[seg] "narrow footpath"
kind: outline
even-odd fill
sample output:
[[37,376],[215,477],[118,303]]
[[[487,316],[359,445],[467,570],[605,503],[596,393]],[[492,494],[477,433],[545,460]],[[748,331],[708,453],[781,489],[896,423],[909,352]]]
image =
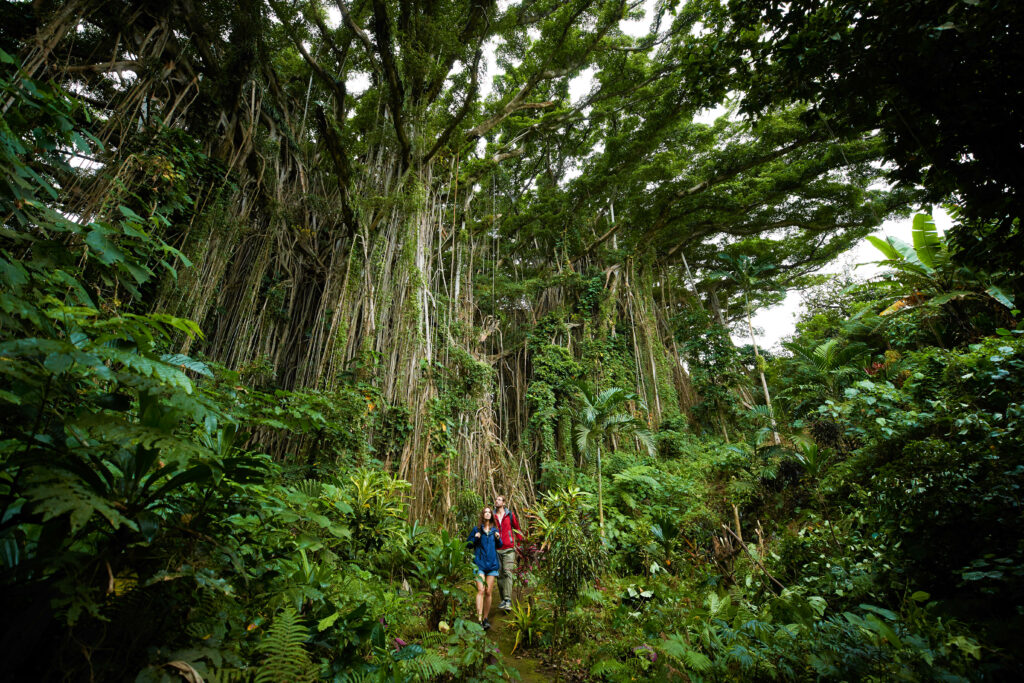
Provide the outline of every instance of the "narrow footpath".
[[515,631],[507,623],[505,613],[493,604],[489,618],[492,626],[488,633],[489,638],[498,645],[506,664],[517,670],[523,683],[541,683],[556,680],[556,674],[543,668],[542,662],[538,659],[526,655],[522,643],[513,655],[512,652],[515,642]]

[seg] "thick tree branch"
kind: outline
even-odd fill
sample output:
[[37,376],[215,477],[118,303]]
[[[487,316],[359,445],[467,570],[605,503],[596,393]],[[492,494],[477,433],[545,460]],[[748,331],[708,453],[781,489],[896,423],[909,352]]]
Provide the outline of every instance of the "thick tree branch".
[[400,78],[394,58],[390,22],[384,0],[373,0],[374,30],[377,41],[377,50],[388,86],[389,103],[388,107],[391,112],[393,124],[401,151],[402,166],[407,168],[410,162],[411,150],[410,143],[405,129],[403,111],[405,96],[404,88]]
[[338,178],[338,185],[342,207],[342,216],[350,235],[355,233],[357,229],[357,220],[349,200],[349,188],[351,183],[352,173],[351,164],[343,144],[339,138],[335,129],[327,119],[322,107],[317,104],[314,114],[329,153],[334,163]]
[[142,63],[137,60],[123,60],[119,61],[111,61],[94,64],[70,65],[63,67],[63,70],[69,73],[81,73],[85,72],[94,73],[117,73],[128,71],[139,73],[143,67]]
[[[470,130],[467,134],[467,140],[472,141],[486,134],[512,114],[523,109],[544,108],[553,105],[554,101],[539,103],[525,103],[525,100],[540,82],[565,76],[571,73],[574,67],[582,65],[589,56],[593,52],[613,26],[618,26],[617,20],[608,22],[601,30],[597,32],[582,54],[571,60],[573,65],[558,69],[549,69],[538,72],[530,76],[516,95],[491,118]],[[588,2],[577,10],[564,25],[564,29],[560,43],[566,38],[569,28],[574,24],[576,19],[590,6]]]
[[674,202],[700,193],[727,181],[747,171],[780,158],[812,141],[812,137],[803,137],[770,152],[756,157],[746,162],[689,187],[679,189],[671,195],[671,198],[663,203],[661,210],[649,229],[644,234],[640,240],[645,241],[653,239],[657,234],[668,222]]
[[502,107],[497,114],[470,130],[466,136],[467,141],[472,141],[486,134],[512,114],[519,110],[544,108],[554,105],[554,100],[540,103],[529,103],[523,102],[541,80],[552,78],[567,74],[569,70],[547,71],[532,75],[515,96]]
[[327,73],[315,59],[307,51],[300,36],[296,34],[287,16],[278,2],[274,0],[268,0],[292,41],[302,56],[323,83],[334,92],[335,96],[343,107],[346,95],[345,83]]
[[361,42],[369,55],[374,54],[374,46],[368,35],[357,25],[353,18],[350,10],[347,4],[344,0],[338,0],[336,2],[345,24]]
[[348,58],[348,54],[354,35],[345,36],[346,40],[344,46],[339,46],[332,36],[332,32],[330,28],[325,25],[319,13],[315,12],[310,12],[311,18],[316,25],[321,36],[334,55],[338,63],[339,69],[343,74]]
[[580,257],[586,256],[588,254],[594,249],[606,241],[616,233],[623,224],[621,221],[611,226],[605,233],[596,239],[586,247]]
[[459,111],[445,129],[429,152],[423,157],[422,162],[426,163],[436,155],[447,143],[458,126],[468,114],[478,92],[479,66],[482,55],[482,50],[478,49],[475,54],[474,60],[471,67],[472,73],[472,78],[462,106]]
[[[473,0],[466,23],[460,35],[459,42],[461,46],[476,45],[476,52],[482,51],[482,40],[490,23],[487,17],[487,10],[494,5],[493,0]],[[450,52],[445,60],[443,68],[439,69],[433,81],[425,89],[422,102],[429,103],[434,101],[440,93],[459,52]]]

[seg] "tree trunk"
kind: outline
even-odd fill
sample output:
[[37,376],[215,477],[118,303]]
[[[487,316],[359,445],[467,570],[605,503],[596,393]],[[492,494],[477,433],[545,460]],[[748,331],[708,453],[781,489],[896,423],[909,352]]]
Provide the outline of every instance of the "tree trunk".
[[760,378],[766,403],[769,410],[774,442],[777,446],[781,444],[781,440],[777,430],[777,424],[774,415],[770,395],[765,376],[761,368],[759,361],[760,357],[752,325],[752,321],[750,311],[749,302],[747,299],[745,307],[749,333],[755,356],[755,360]]

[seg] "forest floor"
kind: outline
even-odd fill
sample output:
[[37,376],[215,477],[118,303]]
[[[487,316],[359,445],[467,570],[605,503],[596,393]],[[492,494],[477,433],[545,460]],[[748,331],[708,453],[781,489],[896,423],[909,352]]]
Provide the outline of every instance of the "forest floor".
[[557,676],[557,672],[546,669],[542,661],[538,658],[528,656],[522,647],[518,648],[515,654],[511,654],[515,645],[515,632],[506,619],[506,615],[502,610],[497,609],[497,599],[492,607],[489,619],[492,625],[488,633],[489,637],[499,648],[507,664],[519,672],[522,683],[537,683],[555,680]]

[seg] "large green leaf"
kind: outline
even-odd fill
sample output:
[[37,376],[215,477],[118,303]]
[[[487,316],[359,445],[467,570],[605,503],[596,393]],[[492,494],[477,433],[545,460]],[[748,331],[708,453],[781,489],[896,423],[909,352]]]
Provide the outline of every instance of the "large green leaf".
[[96,256],[99,261],[105,265],[110,265],[116,263],[124,262],[126,259],[124,252],[107,236],[111,232],[99,224],[93,224],[92,229],[86,237],[84,242],[90,247],[90,253]]
[[895,237],[889,236],[887,241],[899,254],[903,262],[908,266],[916,270],[924,271],[929,274],[933,273],[934,269],[924,264],[918,256],[917,251],[910,245]]
[[986,288],[986,292],[995,300],[1007,308],[1012,310],[1014,307],[1014,296],[996,285],[991,285]]
[[934,275],[935,269],[922,261],[919,257],[915,248],[899,239],[891,236],[883,240],[872,235],[866,238],[888,258],[876,263],[883,266],[890,267],[898,271],[916,274],[928,278]]
[[927,214],[921,213],[914,216],[912,229],[913,245],[917,256],[921,263],[930,268],[937,268],[943,260],[944,242],[938,234],[933,218]]
[[190,370],[206,377],[212,378],[213,375],[208,366],[200,361],[195,360],[184,354],[164,354],[161,358],[163,362],[185,369]]
[[869,234],[866,239],[880,251],[881,251],[889,261],[899,261],[901,257],[900,253],[895,250],[888,242],[878,237]]
[[974,297],[978,296],[975,292],[959,290],[955,291],[945,292],[935,296],[928,300],[929,305],[936,306],[940,306],[954,300],[965,299],[974,296]]

